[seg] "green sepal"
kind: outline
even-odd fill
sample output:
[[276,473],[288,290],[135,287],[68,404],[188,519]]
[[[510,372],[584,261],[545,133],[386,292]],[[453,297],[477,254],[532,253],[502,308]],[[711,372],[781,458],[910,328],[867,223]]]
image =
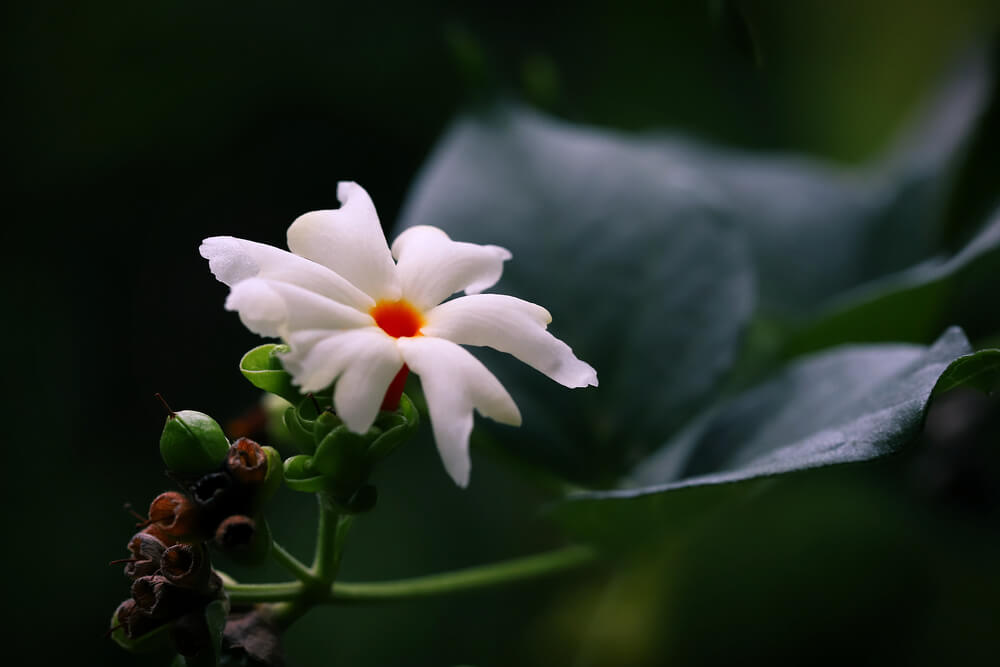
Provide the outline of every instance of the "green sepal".
[[419,414],[409,397],[405,393],[401,395],[398,411],[381,413],[376,423],[384,429],[383,433],[371,443],[368,449],[368,459],[373,462],[386,457],[402,444],[414,435],[419,425]]
[[364,483],[370,471],[370,467],[367,456],[368,443],[377,436],[366,434],[356,434],[349,430],[346,425],[341,425],[329,432],[317,446],[313,459],[312,468],[330,480],[334,489],[339,494],[347,495],[352,494]]
[[284,479],[284,464],[280,454],[275,448],[268,446],[261,446],[267,458],[267,472],[262,486],[258,492],[258,502],[265,502],[273,496],[280,487]]
[[134,639],[128,638],[118,620],[117,609],[112,615],[110,627],[114,628],[111,632],[112,639],[120,646],[131,653],[146,654],[164,651],[172,648],[170,637],[170,623],[165,623],[146,633]]
[[312,456],[303,454],[287,458],[284,463],[284,472],[285,484],[294,491],[313,493],[321,491],[325,487],[326,481],[313,467]]
[[293,384],[291,375],[285,370],[280,359],[280,354],[288,351],[288,346],[279,344],[265,344],[249,350],[242,358],[239,365],[242,373],[253,385],[265,391],[278,395],[296,405],[304,397]]
[[329,411],[323,411],[316,419],[313,426],[313,435],[314,443],[318,444],[333,430],[338,427],[343,425],[343,421],[336,415]]
[[310,454],[315,451],[315,441],[312,430],[312,424],[304,424],[300,418],[296,407],[289,407],[284,413],[283,418],[283,422],[292,440],[297,447],[305,453]]
[[186,475],[198,475],[214,471],[222,465],[230,448],[230,444],[218,423],[206,414],[191,410],[182,410],[168,416],[160,438],[160,452],[163,460],[170,471]]

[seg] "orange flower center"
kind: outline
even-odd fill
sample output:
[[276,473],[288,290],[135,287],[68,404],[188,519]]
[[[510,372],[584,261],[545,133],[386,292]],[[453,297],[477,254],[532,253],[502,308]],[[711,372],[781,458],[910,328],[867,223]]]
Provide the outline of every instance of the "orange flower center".
[[377,325],[389,335],[395,338],[406,337],[412,337],[420,335],[420,329],[425,323],[421,314],[415,307],[405,300],[391,301],[382,300],[377,302],[369,312],[374,319]]

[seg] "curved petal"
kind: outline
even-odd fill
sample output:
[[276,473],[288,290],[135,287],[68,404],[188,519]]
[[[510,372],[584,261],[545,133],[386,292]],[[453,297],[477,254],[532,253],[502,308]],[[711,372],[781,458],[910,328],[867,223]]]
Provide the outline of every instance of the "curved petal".
[[317,293],[293,284],[260,278],[250,278],[236,283],[232,288],[225,304],[226,309],[238,312],[245,326],[259,335],[286,338],[293,332],[302,329],[347,329],[375,325],[371,316],[352,307],[325,297]]
[[346,279],[376,301],[382,299],[398,299],[400,293],[393,262],[374,206],[367,192],[356,183],[342,181],[338,186],[338,198],[342,205],[339,209],[309,212],[297,218],[289,228],[287,234],[288,247],[294,253],[325,266]]
[[427,324],[421,329],[426,336],[437,336],[460,344],[486,346],[508,353],[563,385],[572,388],[598,385],[596,370],[575,356],[570,347],[547,331],[545,326],[552,320],[548,311],[540,306],[507,295],[481,294],[458,298],[439,305],[426,314]]
[[375,326],[348,330],[313,330],[296,332],[287,341],[291,349],[281,358],[285,368],[292,374],[293,380],[305,392],[323,390],[335,381],[334,404],[337,413],[351,430],[360,433],[367,431],[374,421],[388,386],[404,363],[394,340]]
[[392,244],[392,254],[397,260],[397,272],[404,297],[421,309],[427,309],[440,303],[450,295],[462,290],[469,294],[475,294],[494,285],[499,279],[503,270],[503,262],[511,258],[511,253],[502,247],[491,245],[482,245],[452,241],[444,231],[430,226],[416,226],[405,230]]
[[275,247],[229,236],[205,238],[199,249],[200,255],[209,261],[210,270],[217,279],[230,287],[248,278],[257,277],[293,284],[366,312],[374,305],[374,300],[344,278],[323,265]]
[[469,437],[473,426],[473,409],[499,422],[516,426],[521,424],[520,413],[512,399],[494,375],[467,351],[452,342],[441,339],[423,336],[411,338],[399,338],[397,343],[403,359],[412,371],[420,376],[422,388],[426,398],[436,444],[447,472],[460,487],[467,487],[471,465],[468,452]]

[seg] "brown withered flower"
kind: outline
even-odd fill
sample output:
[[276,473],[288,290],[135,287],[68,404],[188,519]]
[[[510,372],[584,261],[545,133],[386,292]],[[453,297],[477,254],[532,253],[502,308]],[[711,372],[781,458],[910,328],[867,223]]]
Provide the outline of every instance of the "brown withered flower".
[[127,547],[133,557],[125,560],[124,571],[127,577],[134,580],[141,577],[150,576],[156,573],[160,567],[160,560],[166,548],[164,542],[154,535],[144,531],[133,536],[129,542]]
[[268,463],[266,454],[261,446],[253,440],[244,437],[239,439],[231,446],[225,462],[226,468],[236,481],[247,486],[255,486],[263,483],[266,476]]
[[175,491],[163,492],[154,499],[150,505],[148,516],[150,522],[175,539],[184,539],[199,535],[201,514],[198,507],[184,494]]
[[203,592],[207,591],[211,573],[211,567],[206,549],[203,544],[176,544],[166,549],[163,553],[160,560],[160,573],[172,584],[179,587]]

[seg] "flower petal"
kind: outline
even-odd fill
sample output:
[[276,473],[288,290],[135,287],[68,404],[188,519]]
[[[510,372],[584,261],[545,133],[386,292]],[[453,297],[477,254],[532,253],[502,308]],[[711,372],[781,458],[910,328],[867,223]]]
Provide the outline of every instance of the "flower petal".
[[344,278],[325,266],[275,247],[229,236],[205,238],[199,249],[201,255],[209,261],[210,269],[218,280],[231,287],[244,280],[255,277],[290,283],[367,312],[375,304],[371,298]]
[[249,278],[233,285],[225,304],[226,309],[238,312],[242,321],[250,330],[263,336],[288,338],[291,332],[302,329],[347,329],[375,325],[371,316],[356,309],[294,284],[261,278]]
[[291,350],[281,358],[285,368],[292,374],[293,380],[305,392],[322,390],[335,381],[334,404],[337,413],[352,431],[363,433],[373,424],[388,386],[404,362],[394,340],[375,326],[346,330],[322,330],[298,331],[287,339]]
[[486,346],[508,353],[559,383],[571,388],[597,386],[598,382],[595,369],[575,356],[570,347],[547,331],[545,326],[552,320],[547,310],[535,304],[505,295],[481,294],[458,298],[439,305],[426,314],[427,324],[421,329],[425,335],[443,338],[459,344]]
[[374,206],[367,192],[355,183],[342,181],[338,186],[338,198],[342,205],[339,209],[309,212],[296,219],[287,231],[288,248],[294,253],[325,266],[349,281],[375,300],[399,298],[399,288],[392,259]]
[[405,362],[413,372],[419,375],[427,402],[436,444],[445,467],[449,474],[460,487],[467,487],[471,465],[468,452],[469,437],[473,426],[473,409],[499,422],[515,426],[521,425],[521,417],[516,405],[496,377],[470,353],[452,342],[441,339],[422,336],[398,339],[397,344]]
[[462,290],[469,294],[475,294],[494,285],[502,274],[503,262],[511,258],[511,253],[502,247],[491,245],[482,245],[452,241],[444,231],[431,226],[416,226],[405,230],[392,244],[392,254],[397,260],[397,271],[404,297],[421,309],[428,309],[440,303],[450,295]]

